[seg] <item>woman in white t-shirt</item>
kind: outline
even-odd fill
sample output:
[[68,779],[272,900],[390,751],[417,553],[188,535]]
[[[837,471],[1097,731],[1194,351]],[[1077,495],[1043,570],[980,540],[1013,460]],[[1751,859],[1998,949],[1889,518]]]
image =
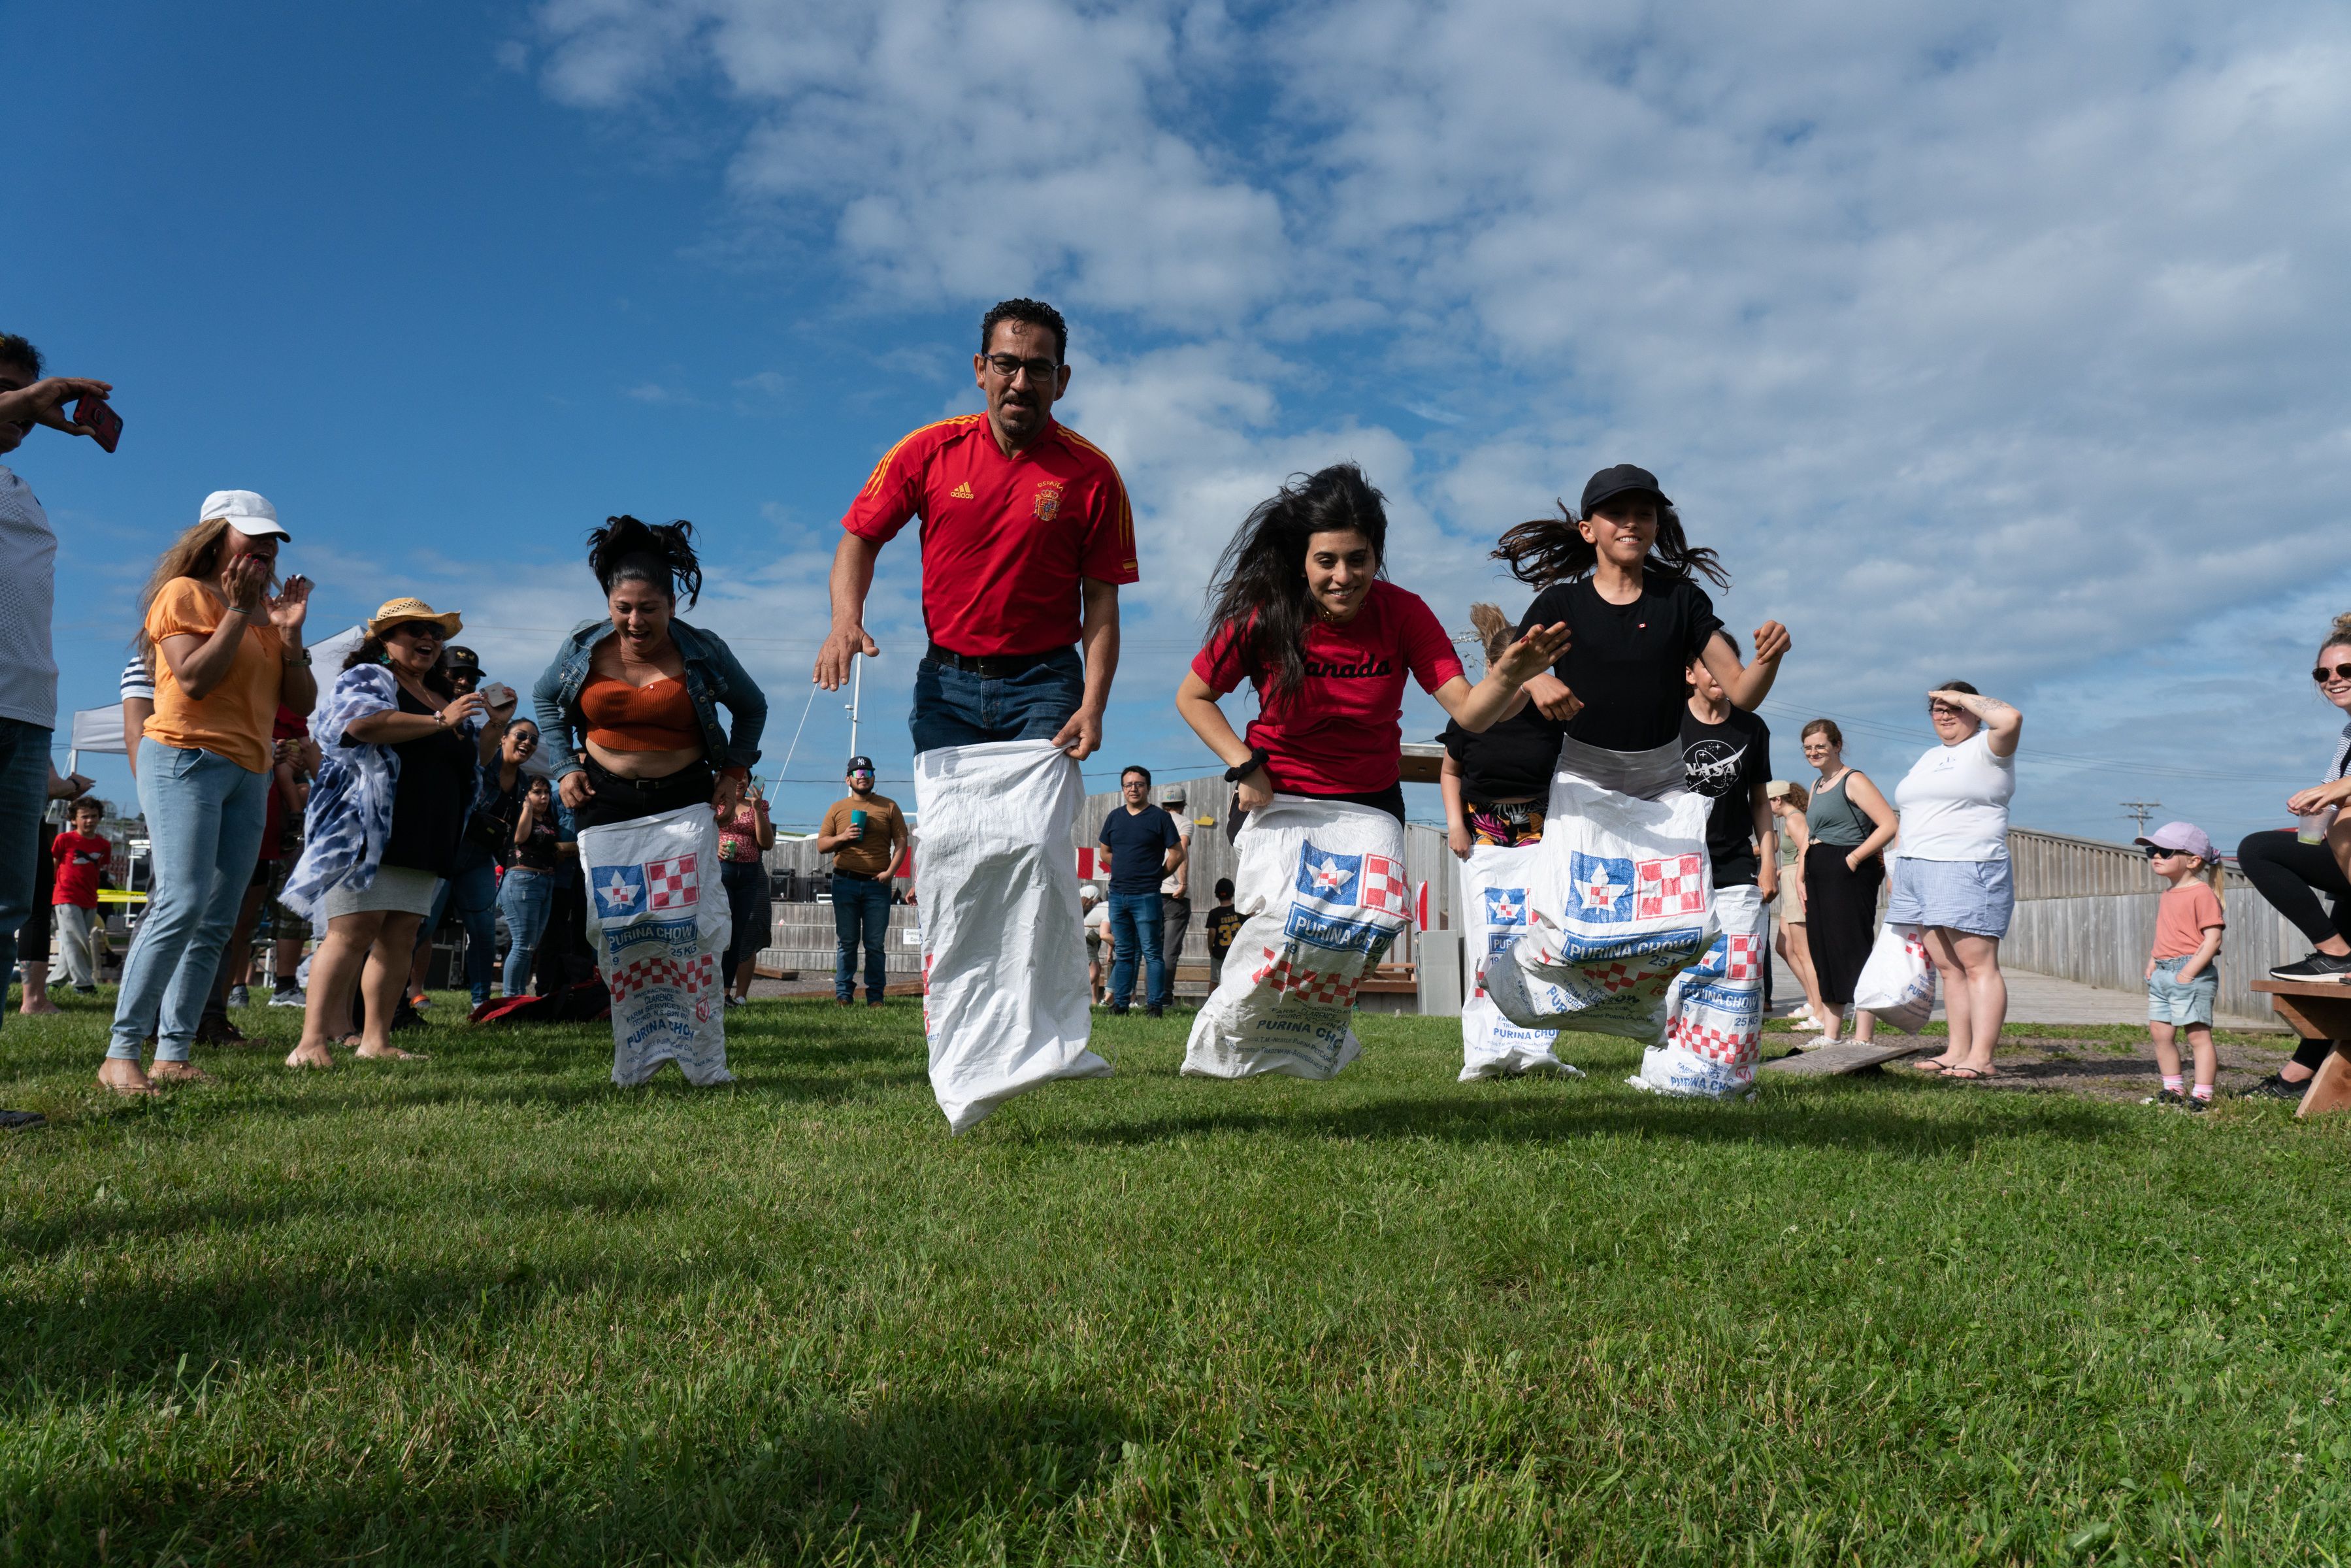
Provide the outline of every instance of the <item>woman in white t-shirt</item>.
[[2015,902],[2006,834],[2022,715],[2012,706],[1983,696],[1967,683],[1954,680],[1928,694],[1929,716],[1941,743],[1921,757],[1894,792],[1900,821],[1897,863],[1886,921],[1919,926],[1943,984],[1949,1042],[1943,1055],[1921,1064],[1921,1070],[1964,1082],[1991,1078],[1993,1051],[2004,1020],[2007,995],[1998,962],[1998,945],[2008,930]]

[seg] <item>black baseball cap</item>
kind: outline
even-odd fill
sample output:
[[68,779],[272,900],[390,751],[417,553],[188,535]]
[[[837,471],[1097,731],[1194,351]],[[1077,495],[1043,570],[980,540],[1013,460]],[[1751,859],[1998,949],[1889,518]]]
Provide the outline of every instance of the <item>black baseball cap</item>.
[[444,652],[444,664],[452,674],[469,673],[478,676],[481,673],[480,662],[475,653],[469,648],[459,645],[450,645]]
[[877,771],[871,758],[863,756],[856,756],[850,759],[844,771],[846,775],[862,771],[871,773]]
[[1630,464],[1621,464],[1598,471],[1588,481],[1583,492],[1580,515],[1589,518],[1599,505],[1616,496],[1634,491],[1644,491],[1656,495],[1661,506],[1670,507],[1672,503],[1663,494],[1654,475],[1643,468]]

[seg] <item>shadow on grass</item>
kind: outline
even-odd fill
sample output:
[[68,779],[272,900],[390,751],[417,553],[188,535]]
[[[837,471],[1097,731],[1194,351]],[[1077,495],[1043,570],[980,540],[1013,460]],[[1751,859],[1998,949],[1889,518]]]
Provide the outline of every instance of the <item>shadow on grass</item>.
[[421,1484],[388,1458],[332,1481],[305,1486],[259,1476],[193,1481],[129,1463],[15,1489],[0,1510],[0,1534],[27,1561],[324,1561],[395,1563],[462,1561],[833,1560],[846,1543],[901,1542],[912,1555],[983,1519],[1020,1560],[1039,1557],[1052,1534],[1051,1516],[1113,1470],[1139,1424],[1132,1414],[1102,1401],[1017,1392],[950,1397],[891,1397],[861,1414],[791,1404],[789,1390],[775,1389],[767,1406],[749,1401],[699,1420],[554,1448],[509,1485],[444,1472]]
[[1200,1136],[1278,1134],[1342,1140],[1431,1140],[1461,1144],[1508,1143],[1634,1136],[1708,1143],[1771,1143],[1802,1146],[1855,1147],[1907,1157],[1937,1158],[1965,1153],[1987,1139],[2030,1135],[2087,1143],[2112,1132],[2111,1116],[2096,1107],[2033,1098],[2030,1117],[1988,1124],[1979,1119],[1909,1112],[1907,1095],[1862,1106],[1772,1096],[1776,1103],[1736,1104],[1647,1097],[1596,1096],[1570,1090],[1573,1098],[1482,1100],[1474,1093],[1388,1098],[1369,1103],[1327,1108],[1259,1109],[1243,1105],[1132,1121],[1036,1128],[1025,1134],[1040,1143],[1132,1145]]

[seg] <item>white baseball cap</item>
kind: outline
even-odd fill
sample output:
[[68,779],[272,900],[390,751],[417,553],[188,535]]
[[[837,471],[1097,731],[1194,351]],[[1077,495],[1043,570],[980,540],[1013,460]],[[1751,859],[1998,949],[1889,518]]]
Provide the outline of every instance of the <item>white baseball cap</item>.
[[247,537],[274,537],[290,540],[290,533],[280,525],[274,506],[259,494],[245,490],[225,490],[211,493],[201,506],[199,521],[225,518],[235,530]]

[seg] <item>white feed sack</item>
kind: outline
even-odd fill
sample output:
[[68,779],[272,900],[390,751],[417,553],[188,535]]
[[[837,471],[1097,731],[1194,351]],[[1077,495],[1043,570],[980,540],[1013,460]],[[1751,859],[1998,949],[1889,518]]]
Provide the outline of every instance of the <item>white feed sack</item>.
[[[1655,801],[1635,799],[1563,772],[1554,779],[1543,840],[1535,847],[1530,883],[1531,927],[1513,950],[1516,965],[1490,965],[1486,988],[1503,1014],[1524,1029],[1572,1029],[1655,1041],[1666,996],[1673,977],[1710,946],[1716,934],[1709,862],[1702,838],[1710,800],[1677,789]],[[1539,999],[1532,988],[1547,981],[1556,992]]]
[[614,1048],[613,1082],[625,1087],[643,1082],[665,1061],[675,1061],[688,1081],[700,1086],[729,1082],[725,1046],[722,959],[731,927],[730,907],[720,879],[716,821],[708,806],[697,804],[624,823],[580,830],[578,844],[590,894],[587,915],[588,937],[611,995]]
[[1182,1071],[1188,1075],[1234,1078],[1277,1072],[1311,1079],[1331,1079],[1360,1052],[1351,1023],[1357,987],[1376,967],[1412,915],[1412,892],[1405,876],[1403,827],[1385,811],[1347,803],[1278,795],[1269,806],[1249,816],[1237,840],[1236,908],[1245,918],[1224,963],[1221,982],[1195,1019]]
[[1766,909],[1759,887],[1745,885],[1717,890],[1714,907],[1720,930],[1702,958],[1675,977],[1667,994],[1664,1040],[1645,1051],[1641,1071],[1630,1082],[1634,1086],[1672,1095],[1720,1096],[1744,1092],[1753,1083],[1760,1050],[1762,965],[1768,961]]
[[1106,1076],[1111,1067],[1089,1050],[1091,1009],[1078,880],[1069,844],[1083,795],[1077,766],[1064,752],[1041,740],[934,748],[915,758],[915,789],[922,838],[915,875],[922,931],[925,1029],[934,1095],[955,1134],[969,1129],[1013,1097],[1056,1079]]
[[[1485,988],[1489,964],[1499,964],[1507,976],[1517,968],[1510,952],[1529,927],[1529,887],[1540,845],[1509,848],[1478,844],[1459,865],[1465,959],[1470,968],[1470,993],[1462,1009],[1463,1061],[1460,1082],[1519,1075],[1538,1069],[1573,1072],[1554,1054],[1555,1030],[1524,1027],[1507,1019]],[[1571,1009],[1564,995],[1548,982],[1530,982],[1518,976],[1536,1012],[1563,1013]]]
[[1855,986],[1854,1006],[1907,1035],[1916,1035],[1929,1020],[1936,1002],[1937,976],[1918,926],[1888,923],[1878,929],[1870,955]]

